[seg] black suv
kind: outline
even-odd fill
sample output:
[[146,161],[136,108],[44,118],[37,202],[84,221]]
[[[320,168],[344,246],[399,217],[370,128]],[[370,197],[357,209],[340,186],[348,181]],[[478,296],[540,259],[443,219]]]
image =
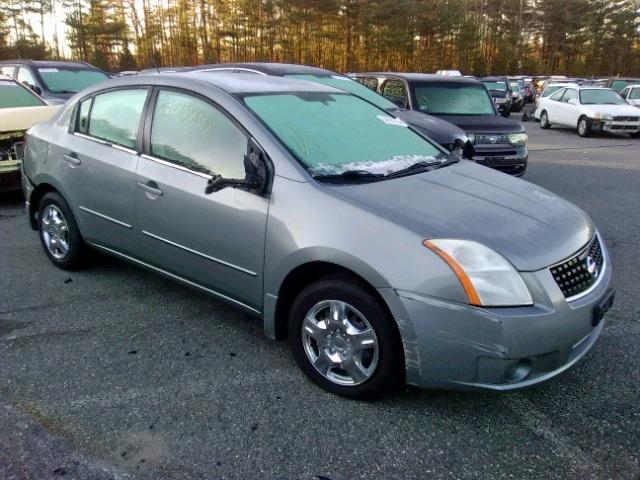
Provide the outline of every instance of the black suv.
[[87,63],[82,63],[51,61],[16,60],[0,61],[0,73],[11,76],[37,93],[50,105],[65,103],[69,98],[79,91],[96,83],[109,79],[108,75],[101,70]]
[[478,163],[517,176],[524,175],[528,161],[527,136],[521,123],[500,116],[485,85],[481,82],[473,78],[414,73],[359,73],[351,75],[365,85],[376,90],[386,97],[395,101],[402,101],[409,109],[437,116],[464,129],[473,146],[471,154],[467,156]]
[[192,71],[196,70],[217,71],[232,71],[238,73],[258,74],[291,78],[309,81],[334,87],[359,97],[391,113],[448,150],[458,156],[463,157],[471,151],[471,146],[463,130],[451,123],[436,117],[415,111],[405,110],[355,81],[347,76],[329,70],[308,66],[294,64],[259,62],[215,64],[181,68],[178,71]]
[[490,94],[497,109],[503,116],[508,117],[514,106],[514,97],[512,88],[507,77],[486,77],[480,78],[480,81],[485,84]]

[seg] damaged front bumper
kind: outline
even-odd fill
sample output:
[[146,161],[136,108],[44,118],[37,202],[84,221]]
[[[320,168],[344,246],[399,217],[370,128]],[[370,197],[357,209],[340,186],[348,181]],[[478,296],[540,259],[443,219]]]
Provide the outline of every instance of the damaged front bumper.
[[21,185],[20,180],[20,176],[24,144],[25,131],[16,131],[12,132],[6,132],[0,133],[0,191],[11,190],[19,190]]
[[609,288],[611,269],[607,268],[602,273],[596,285],[586,296],[567,302],[548,269],[521,274],[534,299],[534,305],[524,307],[484,308],[467,305],[405,291],[395,291],[395,300],[388,289],[381,293],[389,305],[398,323],[404,346],[407,383],[426,388],[509,390],[527,387],[547,380],[570,368],[588,352],[601,334],[604,324],[603,313],[612,305],[613,293]]

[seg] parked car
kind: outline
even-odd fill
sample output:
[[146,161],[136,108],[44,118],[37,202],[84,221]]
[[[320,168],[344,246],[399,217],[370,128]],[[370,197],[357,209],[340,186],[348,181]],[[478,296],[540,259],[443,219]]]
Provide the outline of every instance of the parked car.
[[232,73],[192,72],[124,77],[76,95],[55,118],[30,130],[25,154],[23,184],[30,219],[52,264],[64,269],[78,267],[88,245],[220,298],[261,318],[268,337],[288,336],[296,361],[310,379],[331,392],[351,397],[375,396],[405,381],[421,387],[509,390],[536,384],[567,370],[591,349],[604,328],[603,316],[613,302],[610,260],[602,238],[585,212],[541,187],[459,160],[378,107],[344,91],[308,81]]
[[561,89],[549,96],[540,99],[534,116],[539,119],[541,128],[546,129],[550,128],[552,124],[556,124],[576,128],[580,136],[587,137],[596,132],[621,133],[627,133],[636,138],[640,129],[640,111],[635,107],[630,105],[616,92],[608,88],[569,86]]
[[65,102],[74,94],[83,89],[110,78],[105,72],[87,63],[51,61],[17,60],[0,61],[0,73],[11,76],[30,88],[51,105],[61,104]]
[[20,178],[21,161],[23,154],[24,138],[27,130],[37,123],[48,120],[58,108],[47,106],[45,102],[33,92],[10,77],[0,74],[0,191],[19,190],[21,185]]
[[394,103],[349,77],[329,70],[308,66],[293,64],[261,62],[214,64],[183,68],[181,71],[213,71],[260,74],[310,81],[338,88],[358,96],[391,113],[456,155],[466,158],[471,155],[472,149],[467,136],[463,130],[449,122],[433,116],[403,108]]
[[620,94],[628,103],[637,107],[640,107],[640,84],[636,84],[632,85],[629,85],[622,90]]
[[498,110],[503,116],[508,117],[511,111],[513,104],[513,94],[512,89],[506,77],[484,77],[479,79],[485,85],[491,96]]
[[525,100],[523,90],[522,83],[517,81],[508,81],[512,91],[512,102],[510,112],[521,112],[525,104]]
[[527,138],[522,125],[515,121],[500,117],[485,86],[476,79],[461,77],[448,77],[430,74],[408,73],[361,73],[354,76],[361,82],[365,84],[375,85],[378,91],[389,98],[402,100],[409,109],[430,114],[455,124],[464,130],[474,147],[469,156],[477,163],[517,176],[523,175],[526,170],[528,157]]
[[612,89],[617,92],[621,92],[626,86],[631,85],[640,84],[640,77],[614,77],[607,80],[604,86]]

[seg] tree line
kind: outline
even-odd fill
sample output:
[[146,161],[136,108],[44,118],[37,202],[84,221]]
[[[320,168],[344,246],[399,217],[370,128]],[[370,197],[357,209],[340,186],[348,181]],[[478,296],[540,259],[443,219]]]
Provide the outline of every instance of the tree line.
[[[431,72],[443,68],[455,68],[471,74],[508,73],[591,75],[640,75],[640,0],[132,0],[3,0],[0,4],[0,58],[62,58],[62,44],[67,45],[73,59],[87,61],[109,71],[132,70],[160,66],[175,66],[236,61],[274,61],[310,64],[340,71],[394,70]],[[51,13],[65,22],[67,33],[57,32],[45,39],[45,24]]]

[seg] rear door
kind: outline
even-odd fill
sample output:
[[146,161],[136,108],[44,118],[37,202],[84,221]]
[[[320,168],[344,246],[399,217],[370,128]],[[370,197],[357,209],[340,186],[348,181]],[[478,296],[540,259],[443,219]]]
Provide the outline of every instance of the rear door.
[[561,101],[565,89],[560,89],[549,96],[546,101],[544,107],[547,111],[548,117],[550,122],[555,123],[562,123],[561,118],[561,110],[562,106]]
[[145,147],[138,166],[136,184],[137,221],[140,231],[138,238],[138,256],[164,271],[205,288],[215,294],[259,312],[262,308],[264,249],[267,217],[269,203],[268,198],[239,188],[228,188],[206,195],[205,188],[212,175],[219,174],[226,178],[245,179],[244,157],[247,153],[249,136],[233,119],[211,101],[182,90],[160,88],[154,93],[149,114],[145,124]]
[[99,93],[80,102],[77,107],[76,118],[71,133],[56,154],[61,162],[60,173],[65,192],[69,197],[75,209],[82,233],[89,241],[119,251],[130,252],[133,246],[135,215],[135,173],[139,157],[137,151],[138,139],[142,114],[148,92],[148,88],[133,88],[129,87]]

